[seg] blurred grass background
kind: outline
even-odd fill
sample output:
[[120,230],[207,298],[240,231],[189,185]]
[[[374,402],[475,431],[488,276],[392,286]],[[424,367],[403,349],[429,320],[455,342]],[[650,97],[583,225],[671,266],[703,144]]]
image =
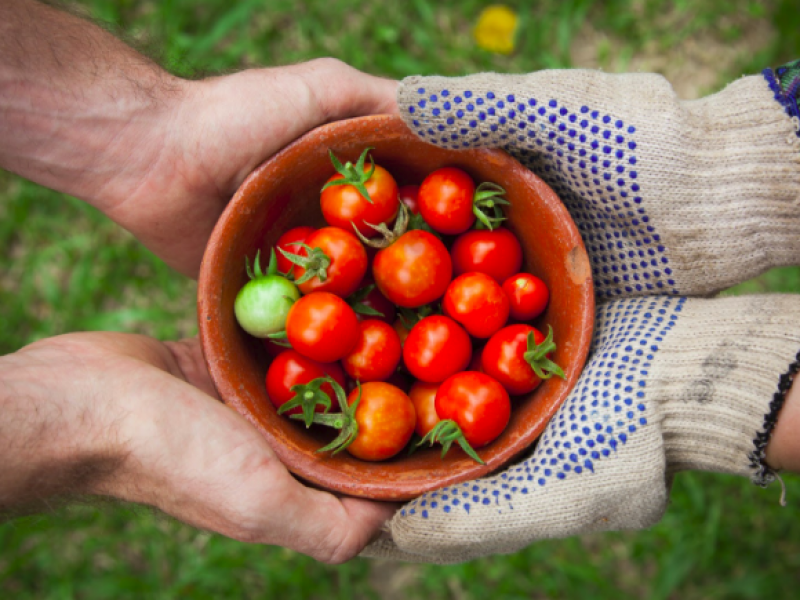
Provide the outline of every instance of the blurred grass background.
[[[676,478],[669,510],[660,524],[645,532],[612,533],[538,543],[517,554],[444,567],[360,560],[336,567],[325,566],[285,549],[246,545],[193,529],[142,508],[126,506],[73,507],[0,525],[0,598],[175,598],[396,599],[641,598],[646,599],[795,598],[800,580],[800,525],[795,508],[800,498],[800,478],[786,476],[789,508],[779,507],[777,486],[762,491],[737,478],[686,472]],[[717,90],[732,78],[800,57],[800,15],[795,0],[605,0],[546,0],[507,2],[521,17],[516,49],[509,55],[491,54],[477,47],[471,33],[480,10],[491,3],[477,0],[383,2],[312,0],[84,0],[72,4],[151,54],[177,74],[194,77],[253,66],[283,64],[331,55],[369,72],[397,78],[412,74],[465,74],[485,70],[516,72],[573,66],[662,72],[689,99]],[[164,339],[195,334],[195,284],[170,271],[129,235],[80,202],[0,171],[0,350],[6,354],[38,338],[71,331],[101,329],[144,332]],[[775,269],[726,293],[800,292],[800,268]]]

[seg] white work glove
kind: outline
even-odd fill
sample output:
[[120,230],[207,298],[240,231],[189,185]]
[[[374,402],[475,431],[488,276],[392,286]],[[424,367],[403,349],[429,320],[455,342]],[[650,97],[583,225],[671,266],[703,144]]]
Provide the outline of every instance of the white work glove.
[[715,299],[685,297],[706,296],[777,265],[800,264],[800,142],[796,100],[782,90],[793,88],[772,73],[740,79],[718,94],[697,101],[680,101],[663,78],[655,75],[609,75],[593,71],[546,71],[523,76],[486,74],[454,79],[412,77],[403,81],[398,98],[400,110],[412,130],[431,143],[451,148],[502,147],[546,180],[565,202],[584,238],[592,264],[598,303],[595,334],[587,366],[572,393],[548,426],[533,452],[499,474],[428,493],[406,505],[388,525],[386,535],[366,549],[365,555],[428,562],[458,562],[489,554],[515,552],[536,540],[606,530],[638,529],[657,523],[665,509],[672,477],[679,470],[695,469],[741,474],[764,486],[775,476],[764,463],[764,450],[794,373],[800,349],[800,296],[776,295]]

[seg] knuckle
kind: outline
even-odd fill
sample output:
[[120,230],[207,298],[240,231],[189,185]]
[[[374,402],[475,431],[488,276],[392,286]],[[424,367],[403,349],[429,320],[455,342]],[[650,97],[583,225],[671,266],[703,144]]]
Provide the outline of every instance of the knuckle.
[[324,539],[319,551],[317,558],[326,564],[335,565],[342,564],[353,558],[358,553],[359,547],[357,541],[353,539],[350,528],[336,527],[328,532]]
[[335,71],[336,70],[351,70],[352,68],[344,62],[336,58],[330,57],[323,57],[319,58],[313,59],[307,63],[310,67],[319,69]]

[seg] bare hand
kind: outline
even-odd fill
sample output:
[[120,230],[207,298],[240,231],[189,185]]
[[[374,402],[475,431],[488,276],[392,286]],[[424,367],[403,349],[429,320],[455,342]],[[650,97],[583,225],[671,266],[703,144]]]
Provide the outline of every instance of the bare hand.
[[41,503],[56,495],[97,494],[152,505],[189,524],[247,542],[281,545],[329,563],[343,562],[358,554],[393,513],[396,506],[351,498],[342,498],[303,486],[285,469],[262,436],[246,420],[217,400],[196,339],[164,344],[147,337],[112,333],[69,334],[38,342],[0,360],[0,381],[9,394],[0,396],[3,419],[0,423],[0,439],[4,439],[4,455],[13,458],[0,468],[0,508],[16,510],[23,503]]
[[101,207],[106,214],[133,233],[147,246],[172,266],[187,275],[196,276],[206,242],[221,212],[245,177],[259,164],[307,131],[326,122],[362,115],[396,112],[395,98],[396,82],[367,75],[333,59],[320,59],[294,66],[244,71],[233,75],[196,82],[182,82],[186,87],[164,128],[157,131],[158,160],[141,173],[141,179],[132,187],[129,175],[119,182],[113,181],[106,191],[107,203]]

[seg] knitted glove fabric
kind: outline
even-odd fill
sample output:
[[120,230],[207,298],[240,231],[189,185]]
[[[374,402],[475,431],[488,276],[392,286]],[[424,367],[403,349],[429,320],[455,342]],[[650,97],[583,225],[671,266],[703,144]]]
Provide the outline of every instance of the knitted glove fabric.
[[546,429],[531,456],[490,477],[430,492],[404,506],[389,523],[387,536],[367,548],[366,555],[429,562],[459,562],[490,554],[514,552],[538,539],[563,537],[596,531],[638,529],[657,523],[665,510],[672,474],[687,468],[746,475],[761,483],[772,476],[762,464],[764,446],[796,366],[800,343],[800,296],[773,295],[709,299],[662,296],[631,298],[599,304],[591,358],[572,393]]
[[397,95],[401,114],[411,129],[427,142],[450,148],[502,147],[543,178],[562,198],[582,234],[591,259],[598,300],[641,294],[705,295],[750,278],[773,266],[795,264],[800,254],[800,122],[790,109],[791,98],[784,99],[775,77],[751,76],[736,81],[719,93],[700,100],[680,101],[664,77],[651,74],[611,75],[589,70],[549,70],[521,76],[484,74],[460,78],[411,77],[404,80]]

